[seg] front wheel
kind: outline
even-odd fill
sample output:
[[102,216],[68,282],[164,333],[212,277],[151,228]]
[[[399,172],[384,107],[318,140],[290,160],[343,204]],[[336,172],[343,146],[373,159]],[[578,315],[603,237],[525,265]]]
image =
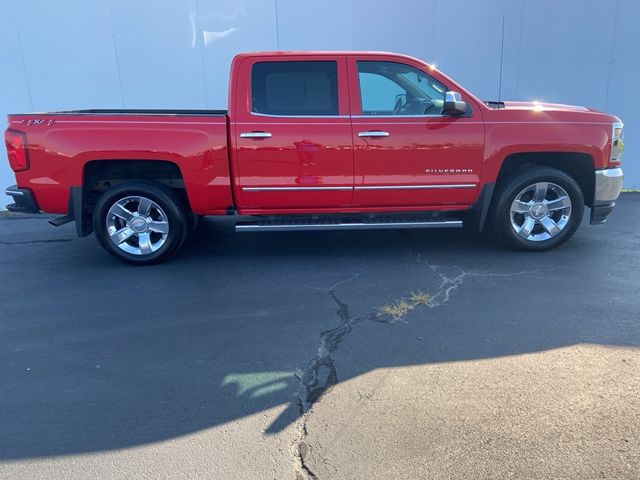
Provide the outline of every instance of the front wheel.
[[131,182],[114,187],[103,194],[96,204],[93,216],[94,230],[99,241],[104,248],[115,257],[133,264],[140,265],[155,263],[165,259],[179,250],[183,244],[188,233],[187,213],[179,199],[168,189],[160,185],[155,185],[139,182]]
[[538,251],[554,248],[567,241],[574,234],[582,219],[584,207],[584,199],[581,189],[572,177],[559,170],[546,167],[540,167],[515,172],[505,180],[497,195],[493,219],[494,232],[510,245],[522,250]]

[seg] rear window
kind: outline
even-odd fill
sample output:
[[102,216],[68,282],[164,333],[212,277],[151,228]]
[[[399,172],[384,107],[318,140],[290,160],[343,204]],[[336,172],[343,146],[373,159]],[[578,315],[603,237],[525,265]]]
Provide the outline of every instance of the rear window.
[[338,115],[337,74],[337,65],[335,61],[279,61],[277,62],[260,62],[253,65],[251,76],[252,102],[252,112],[257,113],[276,115]]

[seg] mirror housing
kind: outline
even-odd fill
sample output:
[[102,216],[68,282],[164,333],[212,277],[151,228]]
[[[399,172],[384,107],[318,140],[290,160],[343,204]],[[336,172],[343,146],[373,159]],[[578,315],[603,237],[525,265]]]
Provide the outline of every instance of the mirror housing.
[[467,111],[467,104],[463,101],[460,93],[453,91],[445,91],[445,97],[443,107],[443,114],[445,115],[456,116],[465,114]]

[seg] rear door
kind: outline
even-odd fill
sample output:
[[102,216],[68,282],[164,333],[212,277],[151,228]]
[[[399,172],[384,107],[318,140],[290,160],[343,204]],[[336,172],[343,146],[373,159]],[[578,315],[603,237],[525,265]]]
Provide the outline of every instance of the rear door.
[[235,183],[236,200],[242,213],[257,213],[269,211],[295,212],[311,209],[319,210],[344,207],[351,205],[353,186],[353,157],[351,125],[349,115],[346,58],[340,55],[315,55],[311,56],[274,56],[248,57],[240,64],[237,74],[235,117],[231,133],[235,146]]
[[452,89],[444,78],[438,79],[428,66],[408,59],[376,55],[353,56],[348,59],[354,139],[354,207],[408,207],[461,208],[473,202],[476,197],[483,156],[484,129],[480,112],[470,108],[469,114],[457,117],[443,116],[442,110],[445,91]]

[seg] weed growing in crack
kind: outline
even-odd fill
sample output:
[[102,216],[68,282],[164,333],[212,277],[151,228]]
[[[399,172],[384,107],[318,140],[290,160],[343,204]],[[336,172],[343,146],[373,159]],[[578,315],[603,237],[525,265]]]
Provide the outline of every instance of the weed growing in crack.
[[394,321],[399,321],[412,310],[418,306],[429,306],[432,301],[432,296],[422,291],[415,291],[410,294],[409,298],[402,298],[389,305],[384,305],[376,309],[377,313],[377,316],[384,316],[389,317]]
[[377,312],[379,316],[386,316],[391,317],[394,321],[398,321],[414,308],[416,304],[410,303],[404,299],[400,299],[391,304],[382,306],[377,308]]
[[417,305],[427,305],[431,303],[432,297],[428,294],[424,292],[419,290],[419,291],[412,292],[410,296],[410,301]]

